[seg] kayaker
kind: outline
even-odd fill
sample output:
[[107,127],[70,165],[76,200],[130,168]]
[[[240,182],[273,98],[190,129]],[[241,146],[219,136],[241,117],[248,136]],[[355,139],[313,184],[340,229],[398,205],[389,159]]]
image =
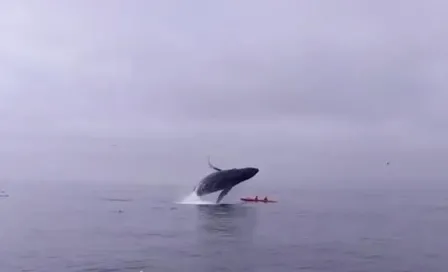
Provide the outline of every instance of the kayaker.
[[267,202],[268,200],[267,196],[265,196],[264,201]]
[[256,196],[255,199],[255,201],[258,201],[258,196]]

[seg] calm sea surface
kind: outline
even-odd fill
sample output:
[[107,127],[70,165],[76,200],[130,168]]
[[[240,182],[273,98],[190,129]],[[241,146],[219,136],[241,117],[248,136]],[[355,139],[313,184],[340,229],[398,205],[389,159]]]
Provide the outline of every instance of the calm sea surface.
[[[186,205],[177,203],[193,189],[166,186],[106,185],[85,186],[34,185],[25,187],[0,188],[6,190],[10,197],[0,197],[0,272],[31,271],[41,272],[122,271],[136,272],[145,271],[257,271],[330,271],[334,272],[367,271],[372,272],[385,271],[448,272],[448,191],[426,190],[302,190],[298,189],[270,190],[269,195],[279,200],[277,204],[236,204],[239,197],[248,195],[245,188],[230,193],[223,201],[235,204],[219,205]],[[259,194],[268,192],[267,188]]]

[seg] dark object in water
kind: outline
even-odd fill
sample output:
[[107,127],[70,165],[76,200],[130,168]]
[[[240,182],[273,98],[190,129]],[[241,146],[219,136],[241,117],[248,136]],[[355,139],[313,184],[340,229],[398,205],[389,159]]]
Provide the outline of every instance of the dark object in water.
[[209,160],[208,162],[210,167],[216,171],[203,178],[194,189],[195,193],[199,196],[210,194],[219,191],[221,191],[217,199],[216,203],[219,203],[223,198],[232,188],[240,183],[249,179],[256,175],[260,169],[251,167],[242,168],[236,169],[238,168],[223,170],[217,167],[213,166]]

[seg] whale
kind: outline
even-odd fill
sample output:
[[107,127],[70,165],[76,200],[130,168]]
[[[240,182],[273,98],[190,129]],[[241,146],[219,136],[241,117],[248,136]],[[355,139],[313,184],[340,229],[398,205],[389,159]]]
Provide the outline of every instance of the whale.
[[203,178],[193,190],[198,197],[221,191],[215,203],[220,203],[225,196],[230,192],[232,188],[239,184],[252,178],[259,172],[259,169],[255,167],[233,168],[231,169],[222,169],[217,167],[211,163],[210,158],[208,158],[208,164],[210,168],[214,170],[214,171]]

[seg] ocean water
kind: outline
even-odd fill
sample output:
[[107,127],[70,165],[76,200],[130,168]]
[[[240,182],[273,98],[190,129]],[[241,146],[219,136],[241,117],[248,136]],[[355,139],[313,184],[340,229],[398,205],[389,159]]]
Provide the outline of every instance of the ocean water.
[[[0,197],[0,272],[30,271],[41,272],[122,271],[136,272],[145,271],[257,271],[330,271],[334,272],[367,271],[413,271],[417,272],[448,271],[448,191],[438,190],[363,190],[278,188],[269,192],[269,196],[280,201],[274,204],[242,204],[237,201],[239,197],[248,195],[244,188],[228,194],[223,205],[201,204],[191,198],[185,199],[192,189],[169,186],[131,185],[99,185],[91,186],[69,185],[36,185],[17,187],[6,189],[9,197]],[[215,194],[207,200],[216,199]]]

